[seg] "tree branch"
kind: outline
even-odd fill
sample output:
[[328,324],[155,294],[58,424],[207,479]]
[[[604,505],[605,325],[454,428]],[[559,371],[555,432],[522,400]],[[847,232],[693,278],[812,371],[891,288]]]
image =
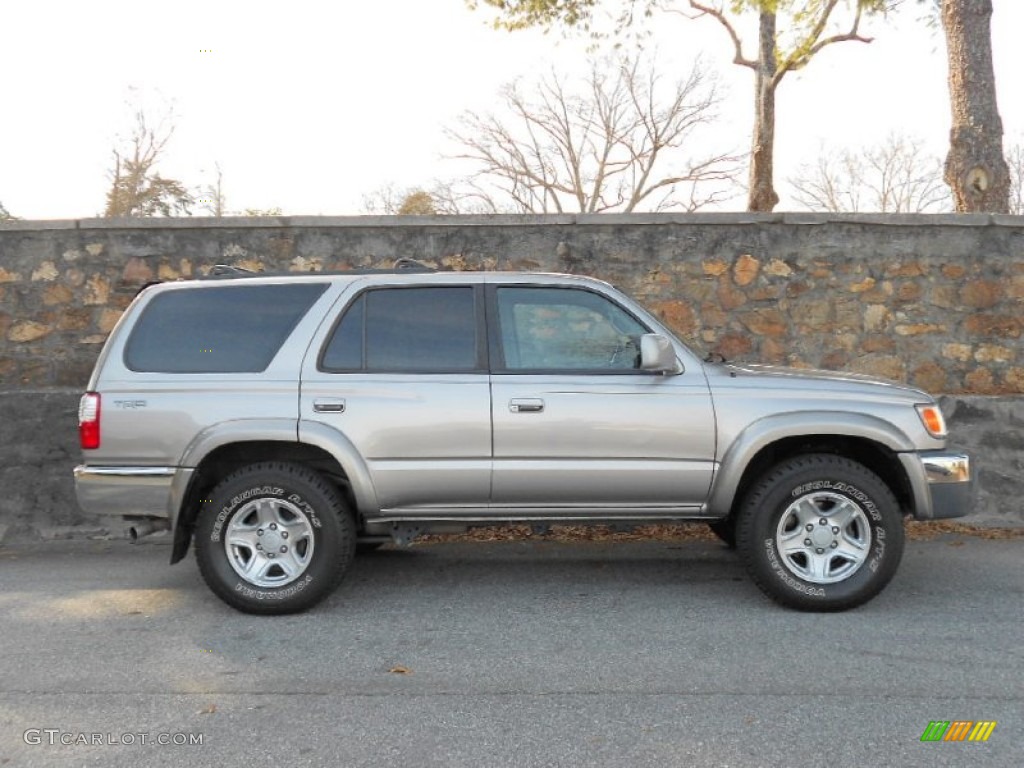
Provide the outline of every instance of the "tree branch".
[[799,70],[806,66],[813,57],[824,48],[832,44],[849,41],[856,41],[866,43],[872,42],[873,38],[865,37],[859,34],[858,30],[862,15],[862,6],[857,2],[855,15],[851,28],[847,33],[833,35],[823,39],[819,39],[838,0],[829,0],[822,12],[815,26],[801,45],[797,46],[792,53],[779,67],[773,79],[773,86],[777,84],[787,72]]
[[757,62],[747,58],[743,54],[741,41],[735,29],[722,11],[695,0],[689,0],[690,6],[695,10],[699,11],[698,17],[702,15],[707,15],[715,19],[727,32],[732,40],[734,47],[734,63],[743,66],[756,70]]

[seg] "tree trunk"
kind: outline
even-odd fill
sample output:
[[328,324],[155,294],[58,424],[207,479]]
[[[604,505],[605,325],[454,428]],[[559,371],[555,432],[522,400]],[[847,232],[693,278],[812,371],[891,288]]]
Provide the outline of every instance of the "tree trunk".
[[949,151],[945,165],[944,180],[952,188],[957,212],[1008,212],[1010,178],[1002,147],[1003,130],[997,104],[991,44],[990,23],[992,12],[992,0],[942,0],[942,21],[946,36],[949,70],[949,85],[952,120]]
[[762,10],[759,16],[759,40],[755,87],[755,119],[751,151],[748,211],[771,212],[779,200],[773,185],[775,109],[775,75],[777,70],[776,51],[776,13]]

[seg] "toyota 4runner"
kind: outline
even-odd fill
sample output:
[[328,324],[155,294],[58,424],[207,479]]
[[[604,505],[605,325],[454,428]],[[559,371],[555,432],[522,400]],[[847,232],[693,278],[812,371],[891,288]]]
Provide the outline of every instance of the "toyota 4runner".
[[158,284],[141,291],[103,347],[79,409],[83,464],[75,469],[77,496],[85,511],[126,516],[141,532],[156,525],[173,531],[172,564],[183,558],[193,540],[200,571],[213,592],[237,610],[280,614],[307,609],[335,590],[359,549],[482,525],[637,524],[703,521],[738,550],[753,581],[778,603],[804,610],[839,611],[867,602],[890,581],[902,556],[904,516],[935,520],[967,514],[972,488],[968,456],[947,450],[944,418],[934,398],[913,388],[864,376],[729,363],[699,356],[641,307],[605,282],[571,275],[434,272],[407,263],[400,270],[257,276],[226,268],[206,279]]

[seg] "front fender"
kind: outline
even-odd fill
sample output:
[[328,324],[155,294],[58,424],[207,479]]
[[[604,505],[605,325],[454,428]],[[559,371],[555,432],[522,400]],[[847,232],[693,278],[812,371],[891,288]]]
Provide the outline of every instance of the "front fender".
[[807,411],[769,416],[758,420],[745,427],[730,444],[723,457],[714,481],[709,502],[709,512],[719,516],[727,515],[732,507],[738,487],[747,468],[761,450],[781,440],[802,437],[840,436],[861,438],[883,445],[896,453],[916,450],[913,442],[900,428],[885,420],[871,415],[839,411]]

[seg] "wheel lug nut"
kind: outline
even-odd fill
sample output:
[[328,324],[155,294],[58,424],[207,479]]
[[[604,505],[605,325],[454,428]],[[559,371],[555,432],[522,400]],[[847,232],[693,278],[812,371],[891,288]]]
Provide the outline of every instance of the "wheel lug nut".
[[271,530],[276,530],[277,528],[277,527],[275,523],[273,523],[269,526]]
[[838,534],[840,530],[837,526],[833,526],[832,529],[831,528],[833,534]]
[[287,552],[287,548],[286,546],[282,546],[280,549],[280,551],[282,554]]
[[809,523],[806,526],[806,530],[808,531],[812,531],[813,529],[813,525]]
[[264,533],[263,529],[258,529],[257,534],[258,536],[262,536]]
[[837,541],[833,541],[831,544],[831,548],[835,549],[836,548],[838,547],[838,543]]
[[[286,531],[282,531],[281,535],[280,533],[282,539],[287,539],[288,537],[288,532]],[[838,530],[834,531],[838,533]]]
[[822,526],[827,526],[828,522],[826,518],[821,518],[818,523]]
[[817,555],[818,553],[819,555],[824,553],[824,549],[822,548],[817,548],[816,551]]
[[268,553],[268,557],[269,559],[273,559],[275,558],[275,554],[273,553]]
[[256,549],[258,550],[262,550],[262,548],[261,544],[257,543],[256,545]]
[[804,540],[804,545],[806,546],[810,546],[812,543],[811,538],[810,540],[809,538]]

